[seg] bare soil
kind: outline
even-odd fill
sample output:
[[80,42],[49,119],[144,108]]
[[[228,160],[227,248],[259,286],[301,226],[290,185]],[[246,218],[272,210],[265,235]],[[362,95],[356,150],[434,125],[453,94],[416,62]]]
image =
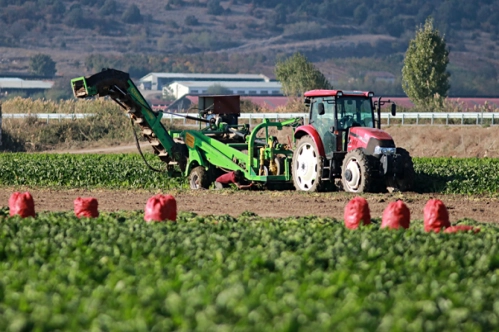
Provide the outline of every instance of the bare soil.
[[406,148],[412,156],[419,157],[492,157],[496,158],[499,157],[499,126],[484,127],[472,125],[464,126],[415,126],[394,126],[382,128],[386,131],[394,138],[396,145]]
[[[415,126],[394,126],[384,127],[383,130],[387,131],[393,138],[397,146],[403,147],[408,150],[412,157],[499,157],[499,126],[483,127],[471,125],[465,126],[441,126],[437,125],[429,126],[421,125]],[[85,148],[66,149],[47,151],[53,153],[130,153],[137,152],[135,144],[129,144],[115,145],[111,146],[107,143],[92,142],[92,146]],[[284,128],[281,132],[271,128],[270,134],[276,136],[280,142],[287,143],[288,139],[292,139],[293,132],[288,128]],[[144,152],[148,152],[152,150],[147,142],[141,142],[141,146]]]
[[[343,192],[327,193],[306,193],[291,191],[243,191],[223,190],[219,191],[210,190],[188,191],[171,192],[176,198],[179,211],[188,211],[203,215],[226,215],[238,216],[247,210],[264,217],[295,217],[311,215],[334,218],[342,221],[345,204],[354,196]],[[455,222],[464,218],[469,218],[482,222],[499,222],[499,199],[487,197],[469,197],[457,195],[441,195],[406,193],[395,193],[393,194],[370,194],[362,195],[368,200],[371,211],[372,218],[380,218],[389,202],[401,199],[407,204],[411,212],[411,220],[423,219],[423,208],[429,198],[438,198],[444,201],[449,211],[451,222]],[[73,201],[78,197],[94,197],[98,199],[100,212],[109,212],[127,210],[143,210],[148,198],[157,192],[137,191],[86,190],[79,189],[69,190],[34,189],[30,188],[0,188],[0,206],[7,206],[9,197],[13,191],[29,190],[34,198],[37,212],[48,211],[73,211]]]

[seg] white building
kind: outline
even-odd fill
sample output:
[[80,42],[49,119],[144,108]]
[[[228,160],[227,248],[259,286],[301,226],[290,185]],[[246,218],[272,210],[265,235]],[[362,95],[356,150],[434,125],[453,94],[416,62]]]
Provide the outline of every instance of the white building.
[[202,82],[200,81],[219,82],[270,82],[270,80],[267,76],[259,74],[208,74],[186,73],[157,73],[153,72],[146,75],[139,80],[139,87],[144,90],[162,90],[164,86],[168,86],[174,82],[193,81]]
[[52,88],[55,83],[51,81],[33,80],[26,80],[19,78],[0,78],[0,90],[23,90],[27,89],[32,90],[43,90]]
[[219,85],[231,91],[233,93],[231,94],[256,96],[257,95],[274,95],[279,96],[283,94],[281,90],[282,86],[280,82],[256,82],[212,81],[186,81],[182,82],[177,82],[171,83],[168,87],[164,87],[164,93],[168,93],[172,95],[177,99],[188,94],[203,94],[207,93],[208,88],[214,85]]

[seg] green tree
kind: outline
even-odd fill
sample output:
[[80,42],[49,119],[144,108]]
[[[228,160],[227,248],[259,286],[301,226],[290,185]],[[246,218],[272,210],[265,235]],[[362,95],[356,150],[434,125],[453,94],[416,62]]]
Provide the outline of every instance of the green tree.
[[36,54],[30,58],[29,65],[29,71],[34,74],[42,76],[51,77],[55,76],[56,70],[56,64],[49,55],[41,54]]
[[114,14],[117,12],[118,6],[115,0],[106,0],[103,4],[99,11],[102,16],[106,16]]
[[404,65],[402,69],[402,87],[407,95],[415,105],[424,105],[437,95],[441,97],[445,97],[450,87],[449,80],[450,75],[446,70],[449,59],[449,52],[443,37],[441,37],[439,31],[433,27],[433,19],[428,18],[423,27],[422,25],[416,33],[415,39],[411,40],[404,59]]
[[184,22],[186,25],[191,26],[195,26],[199,24],[199,22],[195,15],[189,15],[185,18]]
[[131,4],[125,11],[122,16],[122,21],[125,23],[130,23],[132,24],[141,23],[143,20],[141,13],[139,9],[135,4]]
[[207,13],[213,15],[222,15],[224,12],[224,8],[220,5],[220,1],[218,0],[209,0],[207,3]]
[[301,96],[306,91],[314,89],[331,89],[332,85],[328,81],[324,75],[303,55],[298,52],[284,60],[279,60],[276,65],[275,71],[277,79],[281,82],[283,93],[289,96]]

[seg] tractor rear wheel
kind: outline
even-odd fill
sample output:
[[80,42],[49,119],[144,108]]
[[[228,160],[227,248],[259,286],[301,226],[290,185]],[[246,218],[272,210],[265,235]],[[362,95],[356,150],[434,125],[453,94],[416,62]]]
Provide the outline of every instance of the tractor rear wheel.
[[189,176],[189,180],[190,188],[195,190],[202,189],[208,189],[211,183],[211,179],[208,172],[206,171],[204,167],[200,166],[196,166],[198,167],[193,168],[190,173]]
[[343,189],[348,192],[357,193],[368,192],[372,190],[374,179],[373,168],[371,167],[370,156],[365,155],[361,149],[356,149],[347,153],[343,161],[342,168],[342,175],[341,180]]
[[408,151],[402,148],[397,148],[395,153],[399,154],[402,159],[402,163],[401,164],[403,168],[403,172],[401,176],[397,176],[395,179],[395,184],[397,189],[403,192],[412,190],[414,185],[415,173],[412,159]]
[[323,158],[319,153],[314,141],[309,135],[303,137],[297,142],[297,147],[293,153],[292,166],[292,172],[293,182],[296,190],[314,192],[321,190],[322,184],[321,180],[323,171]]

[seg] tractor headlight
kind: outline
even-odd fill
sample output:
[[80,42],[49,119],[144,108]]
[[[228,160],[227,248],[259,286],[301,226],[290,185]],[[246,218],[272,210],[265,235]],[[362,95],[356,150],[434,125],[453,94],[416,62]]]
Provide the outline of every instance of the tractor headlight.
[[377,155],[382,155],[380,154],[387,155],[392,155],[396,153],[396,148],[390,147],[384,147],[376,146],[374,150],[374,154]]

